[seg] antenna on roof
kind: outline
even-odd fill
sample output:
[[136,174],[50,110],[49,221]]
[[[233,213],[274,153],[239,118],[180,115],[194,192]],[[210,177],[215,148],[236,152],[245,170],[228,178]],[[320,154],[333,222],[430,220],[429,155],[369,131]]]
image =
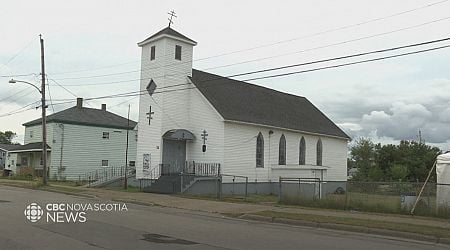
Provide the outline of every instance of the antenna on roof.
[[173,10],[167,13],[170,17],[168,18],[169,22],[168,28],[169,26],[169,29],[172,23],[173,25],[173,20],[172,22],[173,17],[177,18],[176,14]]

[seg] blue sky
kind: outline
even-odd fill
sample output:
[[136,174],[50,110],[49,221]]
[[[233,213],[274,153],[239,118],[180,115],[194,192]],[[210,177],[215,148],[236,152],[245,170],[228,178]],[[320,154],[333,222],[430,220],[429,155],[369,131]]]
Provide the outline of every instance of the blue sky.
[[[173,28],[199,42],[194,51],[194,67],[226,76],[243,72],[398,46],[449,37],[448,27],[450,23],[450,1],[368,1],[188,1],[38,1],[20,1],[3,1],[0,13],[1,44],[0,49],[0,75],[40,73],[38,34],[43,33],[46,50],[46,65],[48,77],[65,86],[66,90],[50,81],[50,93],[55,103],[62,99],[75,99],[74,95],[85,98],[138,90],[139,72],[133,72],[106,77],[95,77],[100,75],[140,70],[140,50],[136,43],[167,26],[167,12],[174,9],[177,14]],[[279,78],[259,80],[252,83],[307,97],[337,124],[353,137],[366,136],[385,143],[406,139],[416,139],[420,128],[426,142],[450,151],[450,48],[437,51],[388,60]],[[0,116],[39,99],[39,94],[24,85],[8,84],[8,78],[4,77],[0,79]],[[12,130],[23,135],[22,123],[40,116],[40,110],[28,111],[0,118],[0,130]],[[87,102],[92,107],[98,107],[104,102],[115,113],[125,116],[128,103],[132,105],[132,118],[137,121],[138,99],[122,98]],[[49,113],[73,106],[75,102],[64,105],[49,107]],[[277,56],[270,59],[240,64],[235,63],[272,56]],[[31,76],[20,79],[39,83],[39,77]],[[293,40],[252,50],[247,49],[287,40]],[[299,68],[304,69],[333,65],[329,63]],[[244,51],[225,56],[216,55],[240,50]],[[229,67],[219,67],[228,64],[237,64]],[[213,56],[205,61],[197,59]],[[325,33],[341,27],[349,27]],[[8,99],[10,95],[24,90]],[[366,22],[378,18],[382,20]],[[111,83],[100,85],[88,84]]]

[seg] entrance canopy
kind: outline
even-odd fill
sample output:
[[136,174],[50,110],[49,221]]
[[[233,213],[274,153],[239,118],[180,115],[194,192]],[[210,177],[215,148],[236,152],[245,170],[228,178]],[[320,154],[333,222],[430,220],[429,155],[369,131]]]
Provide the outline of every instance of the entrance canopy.
[[193,133],[187,130],[183,129],[174,129],[166,132],[163,136],[164,139],[175,140],[180,140],[189,141],[194,140],[195,137]]
[[[31,143],[23,145],[19,145],[12,150],[8,151],[11,153],[16,153],[35,152],[41,152],[42,150],[42,144],[41,142],[37,142],[35,143]],[[51,151],[51,147],[47,144],[47,151]]]

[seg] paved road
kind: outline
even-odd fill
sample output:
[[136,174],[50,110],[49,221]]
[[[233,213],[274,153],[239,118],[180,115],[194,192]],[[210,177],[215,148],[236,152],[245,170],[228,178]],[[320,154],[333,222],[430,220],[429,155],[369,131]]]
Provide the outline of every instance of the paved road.
[[163,249],[344,249],[348,250],[355,249],[375,250],[384,249],[412,250],[417,249],[449,249],[448,246],[386,238],[369,235],[329,230],[254,222],[224,218],[217,214],[196,212],[162,207],[152,207],[127,204],[128,211],[116,212],[86,212],[86,223],[50,223],[46,221],[46,214],[36,223],[29,222],[24,215],[24,210],[30,203],[35,202],[44,208],[47,203],[76,203],[80,204],[111,203],[111,201],[102,201],[49,192],[0,186],[0,249]]

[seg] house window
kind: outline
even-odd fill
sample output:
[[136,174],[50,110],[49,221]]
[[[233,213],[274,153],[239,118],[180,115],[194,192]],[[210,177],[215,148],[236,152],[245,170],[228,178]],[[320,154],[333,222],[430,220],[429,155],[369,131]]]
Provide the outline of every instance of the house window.
[[150,58],[151,62],[153,60],[155,60],[156,48],[157,47],[153,46],[151,48]]
[[109,139],[109,132],[103,132],[102,138],[105,139]]
[[286,165],[286,140],[284,134],[282,134],[281,138],[280,136],[279,147],[279,165]]
[[256,150],[256,167],[259,168],[263,168],[264,166],[264,140],[263,136],[260,131],[257,137]]
[[323,153],[322,142],[320,138],[317,143],[316,149],[317,153],[316,151],[317,156],[316,163],[317,166],[322,166],[322,155]]
[[180,60],[181,60],[181,55],[182,47],[180,45],[176,45],[175,50],[175,59]]
[[305,141],[304,137],[302,136],[300,141],[299,148],[299,165],[305,165],[306,152],[306,148]]
[[108,165],[108,160],[102,160],[102,167],[107,167]]
[[129,161],[129,166],[131,167],[135,167],[135,161]]
[[31,139],[32,137],[33,139],[33,133],[34,135],[33,131],[30,131],[29,135]]

